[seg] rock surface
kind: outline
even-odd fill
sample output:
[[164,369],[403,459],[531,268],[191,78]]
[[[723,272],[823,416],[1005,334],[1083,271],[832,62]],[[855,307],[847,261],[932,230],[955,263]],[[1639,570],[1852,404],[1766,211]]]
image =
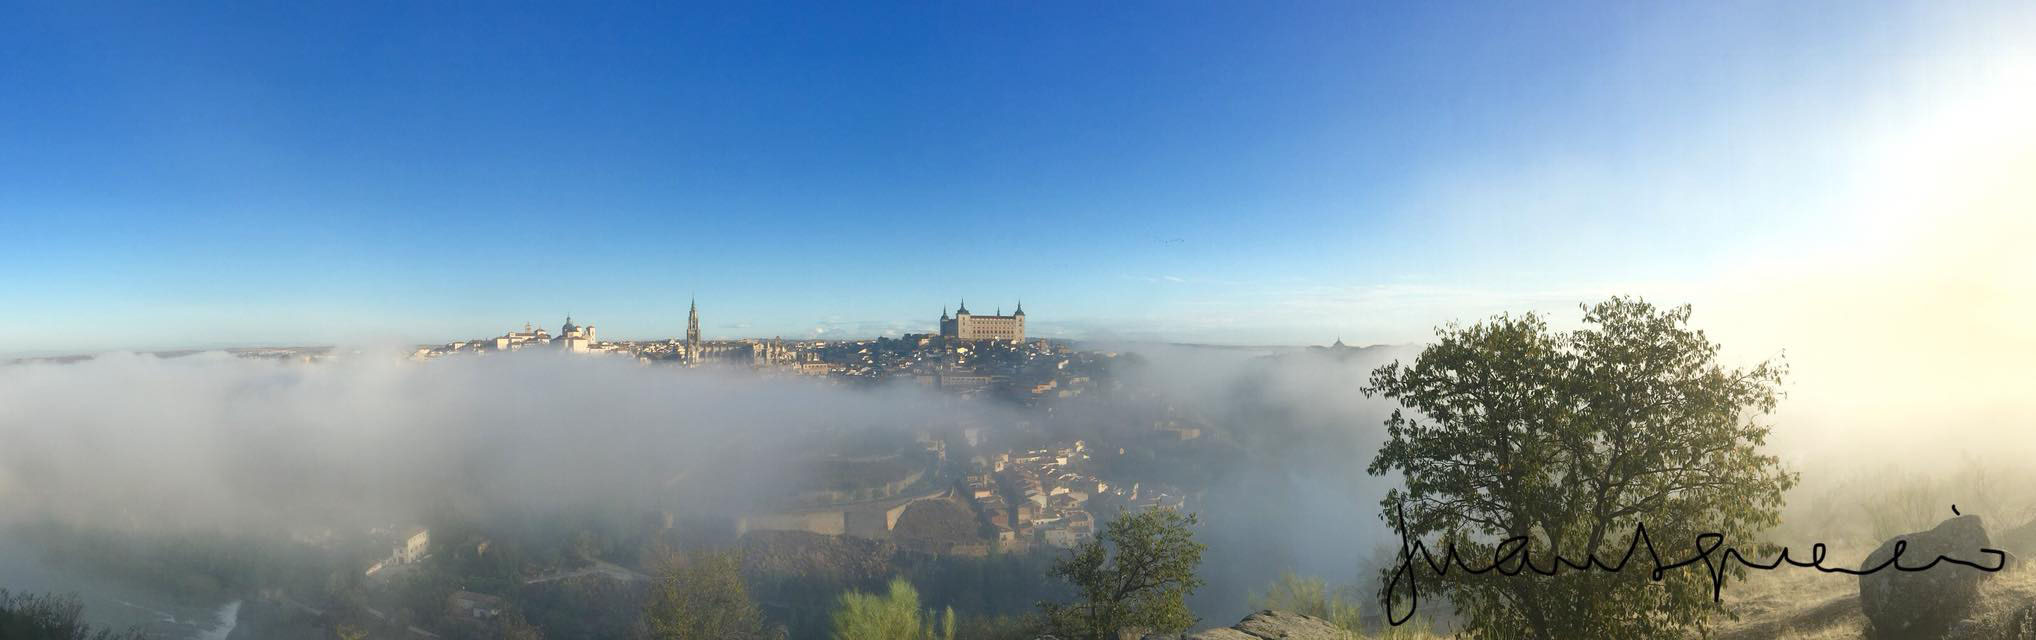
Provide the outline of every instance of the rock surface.
[[1325,620],[1297,613],[1269,610],[1263,610],[1249,615],[1233,627],[1206,630],[1181,636],[1171,635],[1147,635],[1144,640],[1347,640],[1356,636],[1336,627]]
[[[1954,623],[1964,619],[1978,601],[1980,584],[1990,573],[1942,561],[1926,571],[1901,571],[1891,566],[1860,578],[1860,605],[1869,622],[1868,636],[1882,640],[1943,639]],[[1907,541],[1898,563],[1902,567],[1922,567],[1939,556],[1991,566],[1995,559],[1979,550],[1990,546],[1989,538],[1978,515],[1966,515],[1944,521],[1931,530],[1903,535],[1886,541],[1863,561],[1861,570],[1878,566],[1893,556],[1897,542]]]

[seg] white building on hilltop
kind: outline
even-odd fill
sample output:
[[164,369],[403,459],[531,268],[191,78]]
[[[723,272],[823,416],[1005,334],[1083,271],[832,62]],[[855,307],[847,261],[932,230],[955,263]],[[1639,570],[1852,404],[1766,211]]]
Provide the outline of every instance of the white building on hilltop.
[[581,353],[588,352],[592,346],[597,343],[595,326],[590,325],[583,327],[578,326],[573,323],[569,314],[559,331],[558,337],[552,340],[553,344],[568,352]]

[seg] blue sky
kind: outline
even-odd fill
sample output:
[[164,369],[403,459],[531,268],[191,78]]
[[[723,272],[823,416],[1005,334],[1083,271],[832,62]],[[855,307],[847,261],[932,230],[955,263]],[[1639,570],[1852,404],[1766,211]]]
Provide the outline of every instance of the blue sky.
[[2029,4],[1939,3],[1407,3],[748,3],[505,7],[498,3],[8,3],[0,6],[0,274],[0,352],[383,341],[430,342],[494,335],[529,320],[555,326],[568,311],[620,339],[682,334],[688,295],[698,294],[710,336],[815,336],[930,330],[938,308],[966,295],[979,313],[1024,299],[1036,334],[1235,343],[1399,342],[1421,338],[1433,324],[1506,310],[1561,309],[1615,291],[1669,296],[1763,247],[1833,241],[1828,203],[1847,190],[1859,132],[1901,126],[1998,47],[2013,47],[2035,24]]

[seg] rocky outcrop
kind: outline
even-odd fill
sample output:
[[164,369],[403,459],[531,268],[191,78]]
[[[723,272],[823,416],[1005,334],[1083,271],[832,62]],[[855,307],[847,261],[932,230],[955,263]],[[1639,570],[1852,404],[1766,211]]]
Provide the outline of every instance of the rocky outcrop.
[[[1901,571],[1892,566],[1860,578],[1860,604],[1869,621],[1868,636],[1881,640],[1940,639],[1971,612],[1978,601],[1980,584],[1990,573],[1942,561],[1927,571]],[[1988,535],[1978,515],[1966,515],[1944,521],[1931,530],[1898,536],[1883,543],[1860,565],[1863,570],[1881,565],[1893,556],[1897,543],[1907,541],[1897,566],[1920,568],[1940,556],[1991,566],[1995,559],[1979,550],[1990,546]]]
[[1267,610],[1250,615],[1231,629],[1255,639],[1276,640],[1344,640],[1352,636],[1323,619],[1295,613]]
[[1169,635],[1148,635],[1143,640],[1350,640],[1357,635],[1341,630],[1325,620],[1307,615],[1281,611],[1263,610],[1249,615],[1233,627],[1206,630],[1181,636]]

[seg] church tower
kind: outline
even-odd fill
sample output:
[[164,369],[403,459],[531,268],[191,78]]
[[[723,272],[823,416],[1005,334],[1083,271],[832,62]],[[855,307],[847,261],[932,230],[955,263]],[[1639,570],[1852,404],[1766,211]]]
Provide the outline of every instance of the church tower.
[[689,306],[689,316],[685,341],[687,362],[696,365],[700,363],[700,354],[701,344],[699,322],[696,299]]

